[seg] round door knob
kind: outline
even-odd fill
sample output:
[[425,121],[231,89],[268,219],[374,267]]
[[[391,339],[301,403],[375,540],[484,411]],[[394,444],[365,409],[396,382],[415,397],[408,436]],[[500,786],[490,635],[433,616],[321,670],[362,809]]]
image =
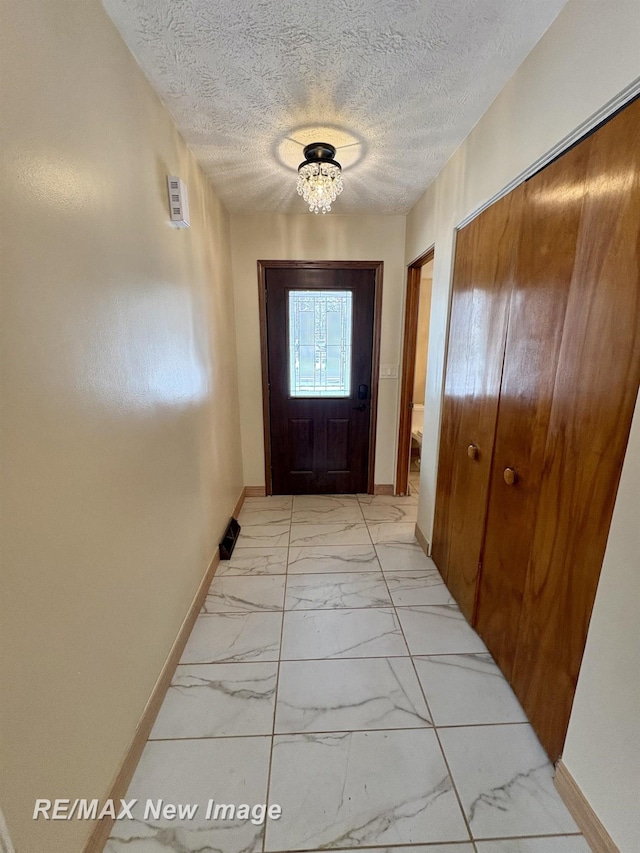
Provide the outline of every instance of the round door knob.
[[474,444],[470,444],[467,449],[467,454],[470,459],[474,460],[478,458],[479,453],[478,448]]
[[510,486],[515,484],[517,480],[517,475],[515,470],[511,468],[505,468],[503,474],[504,482]]

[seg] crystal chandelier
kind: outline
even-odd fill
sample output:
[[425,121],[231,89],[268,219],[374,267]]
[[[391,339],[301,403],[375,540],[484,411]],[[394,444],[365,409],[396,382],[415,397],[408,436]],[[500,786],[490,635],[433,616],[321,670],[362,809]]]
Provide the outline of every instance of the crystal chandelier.
[[343,185],[341,165],[334,160],[336,150],[334,146],[326,143],[312,143],[304,148],[305,161],[298,166],[297,191],[308,205],[310,211],[316,214],[330,212],[332,203],[343,190]]

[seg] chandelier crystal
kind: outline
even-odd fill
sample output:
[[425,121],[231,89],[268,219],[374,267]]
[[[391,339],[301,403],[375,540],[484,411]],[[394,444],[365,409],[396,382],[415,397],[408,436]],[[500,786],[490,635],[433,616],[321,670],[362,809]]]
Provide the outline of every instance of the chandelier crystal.
[[336,151],[335,147],[326,143],[314,143],[304,148],[305,161],[298,167],[297,191],[308,205],[310,212],[317,214],[330,212],[332,203],[343,190],[342,170],[340,164],[334,160]]

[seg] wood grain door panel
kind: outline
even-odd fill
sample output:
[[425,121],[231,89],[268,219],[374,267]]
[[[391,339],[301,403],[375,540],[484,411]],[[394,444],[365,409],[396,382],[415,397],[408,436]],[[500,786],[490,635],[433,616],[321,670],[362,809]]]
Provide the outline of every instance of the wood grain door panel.
[[544,456],[531,555],[525,587],[512,684],[544,746],[554,761],[562,751],[610,524],[640,378],[640,101],[635,102],[590,137],[587,186],[565,319]]
[[[524,191],[522,186],[491,207],[458,233],[449,338],[432,553],[433,558],[466,617],[472,620],[474,611],[480,553],[484,533],[488,492],[510,300],[516,257],[521,205]],[[472,459],[467,451],[470,446],[477,448],[477,455]]]
[[[535,514],[566,308],[573,268],[585,188],[589,146],[588,140],[525,184],[517,266],[511,301],[495,443],[475,626],[507,678],[511,679],[516,649],[522,601],[535,521]],[[512,485],[506,484],[503,474],[508,467],[516,470],[517,481]]]

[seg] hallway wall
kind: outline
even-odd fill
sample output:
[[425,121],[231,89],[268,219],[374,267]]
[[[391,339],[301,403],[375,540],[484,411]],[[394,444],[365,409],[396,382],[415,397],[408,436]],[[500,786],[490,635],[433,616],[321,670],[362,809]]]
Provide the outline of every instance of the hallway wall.
[[[640,5],[634,0],[611,0],[605,4],[589,0],[571,0],[407,217],[407,240],[405,260],[408,264],[435,243],[435,257],[418,523],[429,540],[432,533],[444,363],[455,230],[456,226],[632,83],[640,77],[640,62],[636,34],[640,29]],[[632,647],[634,614],[623,606],[626,595],[633,598],[630,579],[631,563],[638,573],[640,564],[633,526],[617,521],[611,529],[607,554],[593,614],[580,683],[563,760],[623,853],[633,853],[640,835],[640,825],[634,796],[639,782],[629,759],[640,740],[640,694],[629,686],[630,669],[613,667],[603,679],[603,661],[632,661],[638,658]],[[638,498],[629,487],[619,492],[614,518],[638,518]],[[636,427],[631,437],[623,474],[623,483],[629,483],[629,469],[636,465],[640,436]],[[595,749],[593,744],[601,739],[605,728],[607,749]],[[609,635],[605,649],[590,639]],[[625,588],[613,593],[616,577]],[[606,698],[599,692],[607,685]]]
[[[332,213],[326,216],[305,213],[298,215],[271,214],[231,215],[233,273],[236,307],[236,323],[243,458],[245,485],[264,485],[264,450],[257,270],[257,260],[383,260],[384,266],[380,364],[400,365],[402,317],[406,274],[403,263],[405,228],[405,216],[342,216]],[[381,379],[379,387],[375,484],[394,483],[397,442],[399,379]]]
[[[89,821],[32,821],[36,797],[104,797],[242,488],[229,219],[98,0],[3,1],[0,53],[2,60],[2,310],[2,597],[2,764],[0,803],[17,850],[78,853],[91,827]],[[166,174],[181,174],[189,189],[192,227],[181,231],[169,226]]]

